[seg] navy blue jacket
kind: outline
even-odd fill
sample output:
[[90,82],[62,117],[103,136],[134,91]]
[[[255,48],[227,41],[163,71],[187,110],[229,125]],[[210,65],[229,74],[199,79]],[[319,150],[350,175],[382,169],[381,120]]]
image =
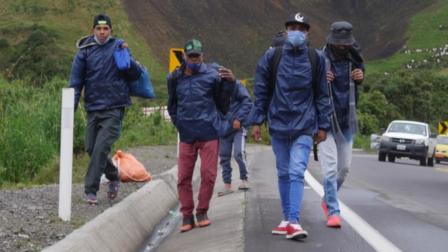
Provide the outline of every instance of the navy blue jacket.
[[[220,78],[216,69],[206,64],[202,64],[198,73],[188,76],[183,74],[183,66],[168,75],[167,82],[169,96],[168,103],[168,111],[172,121],[179,132],[181,142],[190,143],[197,141],[207,141],[219,138],[218,131],[222,126],[223,120],[223,114],[218,110],[228,109],[230,97],[232,94],[235,83],[231,83]],[[178,81],[173,81],[174,77]]]
[[118,40],[112,37],[109,41],[102,45],[98,44],[92,35],[80,39],[77,43],[78,51],[72,64],[70,83],[70,87],[75,88],[75,108],[77,107],[83,88],[84,92],[85,110],[89,112],[94,111],[105,110],[127,106],[131,104],[128,84],[122,72],[117,67],[113,55]]
[[229,110],[228,115],[232,123],[236,119],[240,121],[244,125],[248,125],[249,115],[253,107],[253,103],[249,94],[246,88],[238,81],[235,86],[234,91],[231,97]]
[[302,135],[312,135],[319,129],[327,131],[330,129],[330,120],[331,108],[329,100],[326,76],[325,60],[322,54],[318,52],[317,73],[317,84],[315,89],[312,84],[312,71],[307,47],[299,48],[294,48],[288,43],[283,44],[282,56],[278,66],[275,88],[272,95],[269,94],[269,83],[271,71],[270,63],[274,54],[275,48],[270,48],[259,61],[256,71],[254,91],[255,99],[252,123],[256,125],[262,124],[267,118],[268,122],[270,135],[273,137],[283,139],[294,139]]
[[253,103],[251,98],[246,88],[238,81],[235,86],[232,96],[230,98],[230,105],[229,110],[227,114],[225,114],[225,120],[227,121],[222,123],[222,127],[219,131],[220,137],[224,137],[234,132],[233,125],[233,121],[236,119],[240,121],[242,127],[246,127],[250,126],[251,122],[251,114],[253,107]]
[[[325,56],[330,60],[331,68],[330,70],[334,73],[335,78],[331,84],[332,86],[332,94],[334,106],[340,129],[345,130],[349,128],[349,101],[350,97],[349,88],[351,75],[351,71],[356,68],[361,68],[364,72],[364,65],[355,61],[352,61],[352,69],[349,69],[349,65],[350,61],[348,58],[344,59],[339,59],[335,57],[327,47],[324,50]],[[357,87],[355,90],[357,91]]]

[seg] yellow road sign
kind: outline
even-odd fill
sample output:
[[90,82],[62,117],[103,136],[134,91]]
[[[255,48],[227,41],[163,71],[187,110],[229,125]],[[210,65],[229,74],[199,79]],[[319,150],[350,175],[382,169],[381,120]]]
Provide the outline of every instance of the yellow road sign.
[[185,51],[181,48],[170,48],[169,55],[169,72],[171,72],[175,70],[176,68],[180,66],[183,61],[183,51]]
[[443,122],[439,122],[438,125],[438,133],[441,134],[448,134],[448,121],[441,121]]

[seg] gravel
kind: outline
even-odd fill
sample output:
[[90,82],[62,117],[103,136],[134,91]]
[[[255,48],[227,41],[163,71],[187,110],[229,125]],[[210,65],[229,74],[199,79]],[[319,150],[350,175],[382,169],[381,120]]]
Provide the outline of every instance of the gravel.
[[[70,233],[98,215],[144,185],[144,183],[122,183],[118,197],[112,202],[107,201],[107,184],[101,184],[100,190],[98,194],[99,204],[96,206],[90,206],[83,201],[83,184],[74,184],[72,190],[72,213],[70,222],[63,222],[58,217],[58,185],[49,185],[17,190],[0,190],[0,251],[39,251],[48,246],[53,244],[62,239]],[[142,162],[151,173],[154,179],[159,174],[173,167],[176,163],[176,146],[153,146],[151,147],[145,147],[135,148],[128,151],[136,156],[137,159]]]

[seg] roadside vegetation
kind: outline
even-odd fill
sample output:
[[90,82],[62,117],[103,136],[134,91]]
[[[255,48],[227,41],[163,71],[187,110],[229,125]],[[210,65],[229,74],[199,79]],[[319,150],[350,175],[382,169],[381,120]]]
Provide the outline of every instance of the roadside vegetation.
[[[85,0],[68,0],[64,1],[50,0],[5,0],[0,2],[0,114],[0,187],[19,187],[39,184],[58,183],[61,89],[68,85],[68,77],[72,59],[76,50],[74,44],[78,38],[91,32],[91,18],[99,12],[105,12],[112,16],[114,33],[129,42],[133,55],[149,69],[153,79],[158,99],[154,101],[133,100],[133,105],[126,112],[121,139],[114,145],[114,149],[125,149],[135,146],[169,144],[175,144],[177,139],[175,128],[158,113],[144,117],[141,107],[166,105],[165,70],[158,62],[143,38],[138,35],[128,20],[119,0],[99,0],[94,2]],[[448,110],[446,104],[448,97],[448,44],[446,40],[448,36],[448,0],[441,0],[435,5],[421,12],[412,19],[405,47],[390,58],[367,63],[367,72],[366,79],[360,90],[358,113],[359,111],[360,133],[355,142],[355,147],[369,149],[369,135],[386,127],[391,120],[398,119],[416,120],[429,123],[434,130],[437,122],[448,119]],[[81,182],[84,176],[88,160],[84,150],[85,113],[81,105],[75,115],[74,170],[74,182]],[[269,144],[269,137],[264,126],[262,137],[264,143]],[[252,93],[254,79],[249,79],[247,86]]]

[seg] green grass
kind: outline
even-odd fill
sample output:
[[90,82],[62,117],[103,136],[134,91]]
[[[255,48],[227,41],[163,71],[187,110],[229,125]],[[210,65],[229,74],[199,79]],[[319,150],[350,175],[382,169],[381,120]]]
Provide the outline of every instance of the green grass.
[[[18,81],[11,83],[0,80],[0,131],[0,187],[20,187],[37,184],[58,183],[59,159],[61,90],[66,84],[65,80],[56,79],[47,83],[42,87],[33,87],[24,82]],[[144,116],[139,106],[134,105],[128,108],[123,123],[123,128],[121,137],[114,146],[114,149],[125,149],[135,146],[176,144],[176,131],[170,122],[164,121],[159,113],[148,116]],[[74,161],[73,182],[82,182],[87,167],[88,159],[84,151],[85,113],[83,109],[79,109],[75,115],[74,142],[74,151],[76,155]]]
[[0,3],[0,33],[1,37],[7,39],[10,44],[14,45],[27,37],[30,28],[35,24],[40,25],[52,30],[56,31],[59,36],[57,41],[60,46],[73,56],[77,50],[75,42],[81,37],[92,33],[92,27],[93,17],[99,13],[106,13],[111,17],[113,26],[113,34],[124,39],[129,45],[134,56],[147,67],[156,83],[160,85],[161,81],[165,79],[166,73],[153,55],[150,48],[142,36],[141,37],[131,24],[119,0],[99,0],[95,1],[81,0],[2,0]]
[[[376,73],[393,72],[398,69],[402,68],[412,60],[421,61],[425,59],[430,60],[432,57],[433,53],[422,52],[416,54],[415,49],[429,49],[441,47],[448,43],[448,14],[448,0],[440,0],[440,1],[419,13],[412,18],[406,36],[407,39],[406,44],[407,49],[411,50],[412,54],[405,54],[403,50],[386,59],[378,60],[370,62],[367,65],[368,73]],[[447,61],[447,56],[445,56],[445,61]],[[443,28],[439,28],[441,24]]]

